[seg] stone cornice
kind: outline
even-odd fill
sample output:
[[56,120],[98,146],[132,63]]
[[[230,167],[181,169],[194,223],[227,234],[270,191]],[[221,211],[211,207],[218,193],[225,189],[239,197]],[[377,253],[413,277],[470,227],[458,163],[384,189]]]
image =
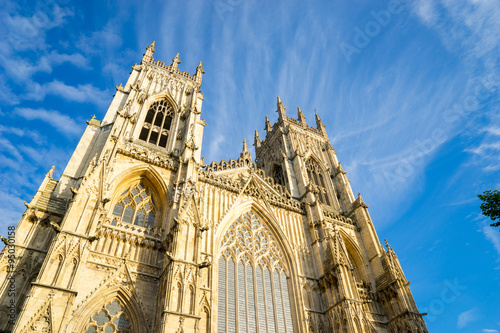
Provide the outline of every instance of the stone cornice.
[[175,171],[176,167],[174,161],[170,156],[165,153],[162,153],[152,149],[149,149],[138,144],[129,142],[129,143],[122,144],[118,147],[117,152],[121,154],[153,165],[170,170]]

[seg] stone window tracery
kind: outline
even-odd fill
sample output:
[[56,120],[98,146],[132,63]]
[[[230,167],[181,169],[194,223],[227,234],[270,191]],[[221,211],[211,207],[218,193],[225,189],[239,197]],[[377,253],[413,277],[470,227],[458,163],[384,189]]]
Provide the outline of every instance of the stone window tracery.
[[111,333],[117,332],[124,333],[132,333],[131,323],[128,316],[124,311],[124,307],[116,300],[115,300],[105,306],[92,315],[86,328],[85,333],[98,333],[96,332]]
[[127,189],[119,196],[112,213],[113,216],[112,225],[116,225],[119,222],[128,223],[143,227],[151,227],[154,225],[156,213],[153,198],[146,186],[141,182],[133,185]]
[[284,263],[281,251],[276,241],[267,228],[252,211],[244,214],[231,225],[222,240],[219,261],[218,284],[219,288],[218,303],[218,317],[217,324],[218,332],[229,332],[250,333],[257,332],[257,328],[260,333],[294,332],[292,318],[287,277],[284,268]]
[[322,204],[330,205],[330,203],[327,192],[322,170],[318,164],[313,158],[309,158],[306,162],[306,168],[309,180],[309,182],[315,185],[319,189],[318,198]]
[[151,106],[146,115],[142,129],[139,136],[139,139],[158,146],[166,148],[167,140],[170,132],[170,128],[174,114],[173,106],[165,99],[154,102]]

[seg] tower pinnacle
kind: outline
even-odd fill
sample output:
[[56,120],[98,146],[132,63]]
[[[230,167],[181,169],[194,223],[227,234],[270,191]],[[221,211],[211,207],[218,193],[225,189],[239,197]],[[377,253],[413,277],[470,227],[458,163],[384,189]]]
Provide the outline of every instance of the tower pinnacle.
[[175,57],[172,60],[172,65],[170,65],[174,68],[178,68],[178,64],[180,64],[181,63],[179,55],[179,53],[177,53]]
[[297,118],[299,122],[305,124],[306,122],[305,120],[306,118],[303,113],[301,109],[299,108],[301,107],[296,108],[298,109],[298,116]]
[[264,130],[266,131],[266,135],[269,134],[269,133],[272,129],[271,124],[269,120],[268,116],[266,116],[265,125],[265,126]]
[[143,55],[142,63],[149,61],[151,61],[153,58],[153,54],[155,51],[155,46],[156,42],[154,40],[147,48],[146,46],[146,51]]
[[278,112],[279,118],[281,118],[282,119],[287,117],[286,112],[286,108],[284,107],[280,97],[278,95],[277,100],[277,108],[276,112]]
[[254,145],[257,149],[258,148],[261,146],[261,140],[257,129],[255,130],[254,141]]
[[250,158],[251,160],[251,155],[249,151],[248,150],[247,142],[245,138],[243,141],[243,146],[241,154],[240,152],[240,157],[245,158]]
[[316,122],[317,126],[317,128],[323,135],[327,136],[327,135],[326,131],[325,126],[322,122],[322,121],[317,113],[315,113]]

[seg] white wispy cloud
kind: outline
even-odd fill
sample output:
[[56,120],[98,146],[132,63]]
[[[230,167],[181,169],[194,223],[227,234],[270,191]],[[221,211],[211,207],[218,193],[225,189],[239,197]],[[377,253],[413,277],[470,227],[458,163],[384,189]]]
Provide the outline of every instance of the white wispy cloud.
[[43,101],[47,95],[57,96],[69,102],[88,103],[93,104],[104,109],[111,101],[111,95],[108,89],[104,90],[101,90],[91,84],[80,84],[76,86],[67,85],[63,82],[56,80],[43,84],[31,81],[26,83],[27,91],[23,96],[22,94],[23,99],[37,101]]
[[50,94],[58,96],[68,101],[83,103],[91,103],[101,107],[107,106],[105,105],[110,103],[110,92],[107,90],[101,90],[94,86],[90,84],[86,84],[74,86],[71,86],[56,80],[42,86],[42,88],[46,94]]
[[34,141],[33,142],[37,144],[41,144],[45,142],[46,138],[42,136],[36,131],[29,130],[24,128],[8,127],[9,126],[0,125],[0,133],[4,135],[12,134],[13,135],[20,137],[25,137],[29,138]]
[[500,256],[500,233],[494,228],[488,225],[484,225],[482,229],[483,233],[487,240],[491,242],[495,249],[498,255]]
[[482,332],[489,333],[498,333],[499,331],[495,329],[483,329]]
[[429,24],[431,24],[435,22],[437,14],[434,1],[426,0],[418,0],[420,1],[415,1],[413,5],[415,10],[423,21]]
[[472,310],[465,311],[459,314],[458,318],[457,319],[457,326],[460,330],[461,329],[465,327],[470,323],[478,319],[476,312],[476,309],[470,309]]
[[[44,50],[48,47],[45,40],[47,31],[64,24],[67,17],[74,15],[73,11],[68,7],[61,7],[56,4],[52,5],[48,2],[41,6],[30,16],[22,16],[19,12],[9,13],[4,11],[0,14],[3,22],[4,28],[8,33],[4,36],[4,41],[7,41],[9,47],[3,51],[11,52],[31,50]],[[16,6],[7,6],[4,8],[16,8]]]
[[490,172],[500,170],[500,141],[493,141],[486,138],[480,145],[472,148],[465,149],[465,151],[473,154],[474,155],[470,163],[477,166],[481,167],[485,171]]
[[[498,37],[498,31],[500,31],[500,20],[497,19],[500,15],[500,3],[497,1],[449,1],[445,0],[435,1],[433,6],[428,0],[422,0],[417,2],[414,8],[417,15],[427,25],[435,29],[439,34],[444,45],[450,50],[465,57],[467,61],[473,63],[478,59],[482,60],[482,65],[488,70],[498,72],[497,63],[497,56],[500,45],[500,40]],[[430,19],[435,16],[431,7],[439,6],[441,15],[440,19]]]
[[496,136],[500,136],[500,127],[497,127],[494,126],[486,128],[486,131],[490,134]]
[[105,54],[109,50],[115,50],[121,47],[122,43],[121,33],[120,33],[119,29],[121,25],[118,18],[113,18],[100,30],[95,31],[88,35],[82,35],[79,39],[76,44],[79,49],[86,54],[92,55],[95,54]]
[[47,123],[59,131],[69,136],[77,135],[82,132],[82,128],[80,124],[70,117],[57,111],[53,110],[38,109],[26,108],[16,108],[14,113],[28,120],[40,120]]

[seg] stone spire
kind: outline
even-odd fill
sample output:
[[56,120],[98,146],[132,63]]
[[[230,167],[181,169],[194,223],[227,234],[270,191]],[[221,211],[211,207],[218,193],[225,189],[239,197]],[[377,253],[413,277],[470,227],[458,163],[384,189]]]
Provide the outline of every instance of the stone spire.
[[266,131],[266,135],[270,133],[268,132],[271,132],[272,128],[271,124],[269,120],[268,116],[266,116],[265,126],[264,130]]
[[276,112],[278,112],[279,118],[280,119],[286,119],[287,117],[286,112],[286,108],[284,107],[280,97],[278,95],[277,100],[277,108]]
[[323,135],[327,136],[326,130],[324,124],[323,125],[322,121],[317,113],[315,113],[316,122],[317,126],[317,128]]
[[178,68],[178,64],[180,64],[181,63],[179,55],[179,53],[177,53],[175,57],[172,60],[172,65],[171,63],[172,68],[176,68],[176,69]]
[[240,152],[240,157],[243,158],[247,158],[251,159],[251,155],[249,151],[248,150],[247,142],[245,138],[243,141],[243,148],[241,154]]
[[255,132],[254,141],[254,145],[256,148],[260,148],[261,144],[261,140],[258,132],[256,128]]
[[153,59],[153,54],[155,51],[155,46],[156,42],[154,41],[147,47],[146,48],[146,53],[143,54],[143,56],[142,63],[150,61]]
[[305,120],[306,118],[303,113],[301,109],[299,108],[301,107],[296,108],[298,109],[298,114],[297,118],[300,123],[306,124],[306,120]]

